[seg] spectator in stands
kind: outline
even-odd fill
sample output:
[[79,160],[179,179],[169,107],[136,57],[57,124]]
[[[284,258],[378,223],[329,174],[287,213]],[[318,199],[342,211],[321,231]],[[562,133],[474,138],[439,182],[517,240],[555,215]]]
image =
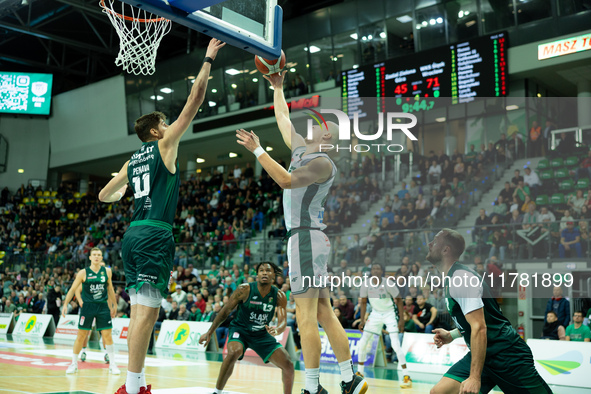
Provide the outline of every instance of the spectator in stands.
[[413,229],[417,227],[418,214],[414,208],[414,204],[411,202],[409,202],[406,207],[406,209],[403,214],[402,217],[402,222],[405,228],[408,229]]
[[565,340],[565,329],[563,325],[558,320],[555,312],[549,310],[546,314],[545,322],[542,333],[541,339],[556,340]]
[[583,190],[580,189],[576,191],[576,196],[570,195],[567,202],[567,206],[571,208],[568,208],[573,211],[574,214],[578,217],[580,217],[582,213],[582,209],[585,205],[586,201],[583,194]]
[[407,189],[407,187],[406,182],[401,182],[401,189],[396,193],[401,201],[402,200],[406,197],[404,196],[410,192]]
[[393,200],[391,203],[391,208],[392,212],[397,213],[399,214],[403,203],[398,194],[394,194]]
[[388,224],[393,223],[394,221],[395,214],[392,212],[391,207],[387,206],[384,208],[384,212],[381,214],[379,220],[381,225],[382,223],[383,225],[383,220],[384,218],[388,220]]
[[470,144],[469,149],[469,151],[465,154],[464,158],[464,162],[469,163],[474,163],[476,160],[478,154],[475,150],[475,146],[472,144]]
[[511,189],[511,185],[510,182],[505,182],[504,188],[499,192],[499,195],[502,196],[505,202],[510,202],[512,201],[513,191],[514,191],[512,187]]
[[465,169],[466,169],[461,157],[457,157],[454,167],[454,171],[453,176],[458,178],[459,179],[464,179],[464,175]]
[[183,321],[188,321],[190,316],[190,310],[189,312],[186,308],[186,303],[185,305],[184,303],[180,305],[178,313],[177,318],[176,320]]
[[344,295],[341,295],[339,298],[338,304],[336,307],[340,312],[346,323],[345,328],[349,328],[354,321],[355,307],[351,301]]
[[436,184],[440,182],[441,175],[442,173],[442,169],[440,164],[438,164],[436,160],[433,160],[430,167],[429,168],[428,175],[429,183],[434,184]]
[[582,251],[580,240],[581,235],[578,229],[574,227],[574,221],[568,221],[566,229],[562,230],[561,234],[561,238],[559,248],[559,254],[560,258],[565,258],[566,253],[571,251],[573,249],[575,250],[578,258],[583,258]]
[[497,151],[494,146],[493,142],[489,142],[488,145],[487,149],[485,152],[485,159],[486,163],[490,164],[494,164],[498,159],[498,155]]
[[531,148],[530,152],[530,156],[536,157],[542,155],[542,140],[541,136],[542,130],[540,126],[537,121],[533,121],[532,126],[529,133],[530,148]]
[[517,186],[514,191],[513,195],[518,197],[521,202],[523,203],[526,201],[526,197],[530,197],[531,200],[531,192],[529,186],[525,185],[523,180],[519,180]]
[[524,177],[520,175],[520,169],[519,171],[518,169],[514,171],[514,176],[511,180],[511,185],[514,189],[515,188],[518,186],[520,181],[524,181]]
[[479,215],[475,221],[475,226],[472,232],[472,242],[477,243],[485,243],[488,241],[489,233],[489,228],[487,227],[490,223],[490,219],[486,216],[486,212],[482,207],[479,211]]
[[588,222],[584,220],[580,220],[579,223],[579,231],[581,235],[581,240],[582,252],[583,256],[589,255],[588,254],[588,246],[590,237],[589,236]]
[[523,229],[529,230],[531,227],[536,225],[536,224],[541,222],[539,213],[536,209],[536,207],[535,203],[533,203],[528,206],[528,212],[524,214],[523,221]]
[[584,316],[582,311],[575,311],[573,315],[573,324],[567,326],[565,334],[567,341],[591,342],[591,329],[583,324],[583,320]]
[[555,314],[560,325],[567,327],[570,321],[570,305],[569,301],[565,298],[563,298],[563,291],[561,286],[557,286],[553,288],[553,297],[548,301],[545,313],[552,312]]
[[563,156],[567,156],[574,152],[576,148],[576,144],[575,137],[574,133],[566,133],[562,132],[561,135],[560,142],[555,151],[559,155]]
[[175,301],[173,301],[171,305],[172,305],[171,311],[169,312],[168,317],[169,320],[177,320],[179,312],[179,310],[178,303]]
[[437,309],[433,306],[427,302],[423,294],[418,294],[416,298],[416,303],[418,308],[413,312],[412,318],[416,326],[417,332],[431,333],[435,327],[435,323],[437,318]]
[[589,150],[587,156],[587,157],[581,159],[579,165],[574,174],[574,181],[576,182],[581,178],[591,178],[591,150]]
[[546,220],[552,222],[556,221],[555,215],[550,211],[549,211],[548,207],[544,206],[542,208],[541,206],[539,218],[542,222]]
[[182,285],[177,283],[175,290],[175,293],[172,294],[172,299],[177,302],[177,306],[178,305],[185,303],[187,299],[187,293],[183,290]]
[[569,209],[563,211],[563,217],[561,218],[560,229],[561,231],[567,228],[567,223],[570,222],[574,222],[574,220],[573,215],[572,217]]
[[445,190],[445,197],[442,199],[441,204],[441,208],[445,209],[448,213],[452,208],[453,210],[455,203],[455,198],[450,189]]
[[490,216],[499,216],[501,221],[504,222],[506,221],[508,213],[508,209],[506,203],[505,205],[504,199],[502,195],[497,196],[497,200],[493,209],[493,214]]
[[447,189],[451,190],[451,185],[449,185],[446,178],[442,178],[440,182],[440,184],[437,189],[437,194],[440,201],[444,198],[446,194],[445,193]]
[[[494,257],[498,252],[501,261],[505,261],[505,254],[508,244],[507,238],[505,236],[501,228],[494,226],[492,230],[493,234],[491,238],[492,245],[489,254],[489,258]],[[496,216],[492,221],[496,220]]]
[[532,194],[532,199],[536,197],[538,195],[538,191],[542,184],[539,177],[531,168],[527,167],[525,169],[524,181],[524,185],[528,186],[529,187]]
[[428,202],[427,200],[423,198],[423,194],[419,194],[417,199],[415,202],[415,208],[417,212],[419,219],[422,219],[426,217],[429,212],[429,207]]
[[422,188],[419,186],[417,184],[415,180],[411,180],[410,185],[408,189],[408,194],[412,197],[410,198],[414,199],[418,198],[418,194],[422,194]]

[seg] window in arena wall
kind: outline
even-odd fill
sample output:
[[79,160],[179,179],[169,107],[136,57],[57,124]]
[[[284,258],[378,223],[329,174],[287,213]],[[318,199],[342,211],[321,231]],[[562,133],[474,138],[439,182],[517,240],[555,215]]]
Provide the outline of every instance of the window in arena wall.
[[325,83],[330,74],[331,69],[334,74],[334,65],[336,56],[333,51],[332,41],[332,37],[327,37],[311,42],[309,47],[310,59],[311,59],[310,68],[312,77],[308,84],[308,93],[312,93],[310,87],[312,87],[313,91],[318,91],[326,89]]
[[484,30],[485,33],[490,33],[511,27],[515,25],[514,10],[514,5],[512,1],[502,2],[482,0],[480,4],[481,10],[481,17]]
[[286,68],[288,72],[285,77],[285,82],[284,91],[287,97],[296,97],[307,93],[307,86],[306,82],[309,81],[309,75],[310,65],[309,52],[304,49],[308,47],[307,44],[301,44],[285,49],[284,51],[286,55]]
[[340,82],[340,75],[341,71],[345,71],[353,68],[355,65],[360,63],[358,36],[359,37],[357,30],[352,30],[347,32],[338,34],[333,36],[334,52],[337,59],[334,63],[336,80]]
[[386,38],[389,58],[401,56],[411,53],[414,53],[415,45],[413,30],[413,20],[408,18],[413,14],[409,13],[393,17],[386,20]]
[[448,42],[452,43],[478,37],[479,33],[478,24],[479,22],[477,4],[473,1],[455,1],[444,3],[447,21],[448,34],[449,38]]
[[386,50],[387,46],[387,36],[385,24],[382,22],[372,24],[359,27],[359,42],[361,46],[362,64],[371,64],[385,60],[387,56]]
[[415,12],[415,27],[417,32],[419,47],[418,49],[422,51],[428,49],[438,47],[446,44],[446,28],[447,24],[443,5],[436,5],[434,6],[420,9]]
[[527,2],[516,2],[517,8],[517,21],[518,25],[519,25],[546,18],[551,17],[552,15],[552,8],[550,0],[532,0]]

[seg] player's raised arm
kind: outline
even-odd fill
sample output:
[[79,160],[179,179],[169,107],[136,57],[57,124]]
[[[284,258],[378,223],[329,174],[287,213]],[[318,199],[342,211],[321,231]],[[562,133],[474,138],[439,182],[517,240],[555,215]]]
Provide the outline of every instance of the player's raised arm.
[[471,328],[471,339],[470,343],[471,357],[470,376],[460,385],[460,393],[480,393],[481,377],[487,350],[487,328],[484,315],[484,309],[481,308],[464,315]]
[[237,130],[238,143],[242,145],[255,155],[263,167],[279,186],[283,189],[290,189],[306,187],[314,183],[320,183],[324,182],[330,178],[333,170],[332,165],[328,159],[321,157],[312,160],[304,166],[297,169],[290,173],[266,153],[260,145],[258,136],[252,131],[248,132],[243,129]]
[[64,316],[64,318],[67,313],[69,303],[72,299],[74,295],[76,290],[82,283],[85,280],[86,276],[86,271],[84,270],[80,270],[77,274],[75,279],[67,294],[63,304],[62,312],[62,316]]
[[285,99],[283,88],[284,77],[287,72],[287,70],[280,73],[262,76],[269,81],[274,89],[274,111],[278,126],[286,146],[291,149],[306,145],[305,144],[303,137],[297,134],[289,116],[289,109]]
[[98,197],[101,202],[114,202],[118,201],[122,198],[125,193],[127,186],[128,181],[127,174],[127,168],[129,163],[129,159],[123,166],[116,176],[112,178],[104,188],[100,192]]
[[201,336],[199,343],[207,346],[212,336],[215,335],[216,330],[226,319],[238,304],[245,301],[248,297],[250,292],[250,288],[249,284],[245,283],[239,286],[232,294],[229,300],[223,307],[217,315],[214,320],[210,328],[207,333]]
[[206,58],[194,83],[186,103],[181,113],[175,122],[169,126],[162,140],[162,147],[167,148],[178,146],[179,141],[188,128],[190,124],[193,120],[199,108],[204,101],[207,88],[207,83],[209,78],[212,62],[216,57],[219,50],[226,44],[218,39],[212,38],[206,51]]
[[277,297],[276,313],[277,321],[277,327],[265,326],[270,335],[276,336],[282,334],[285,330],[287,326],[286,312],[287,302],[287,298],[284,292],[278,290]]

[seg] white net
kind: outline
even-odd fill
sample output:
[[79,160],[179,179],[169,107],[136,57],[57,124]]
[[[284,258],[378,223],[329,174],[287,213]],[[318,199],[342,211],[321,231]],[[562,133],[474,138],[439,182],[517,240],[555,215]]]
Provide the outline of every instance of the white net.
[[115,28],[120,39],[120,49],[115,62],[117,66],[122,66],[125,71],[137,75],[152,75],[155,71],[155,63],[157,51],[162,39],[171,29],[171,21],[116,0],[101,0],[99,4],[107,15]]

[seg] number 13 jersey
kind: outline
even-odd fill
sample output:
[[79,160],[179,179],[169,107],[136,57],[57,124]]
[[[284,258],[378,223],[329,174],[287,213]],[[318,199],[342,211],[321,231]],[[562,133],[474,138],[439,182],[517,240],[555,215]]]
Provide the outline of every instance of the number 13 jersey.
[[159,150],[158,141],[151,141],[142,144],[141,148],[133,154],[129,162],[127,170],[128,180],[135,197],[135,203],[132,221],[149,220],[163,221],[171,225],[173,224],[179,194],[180,178],[178,161],[176,165],[176,173],[172,174],[164,164]]

